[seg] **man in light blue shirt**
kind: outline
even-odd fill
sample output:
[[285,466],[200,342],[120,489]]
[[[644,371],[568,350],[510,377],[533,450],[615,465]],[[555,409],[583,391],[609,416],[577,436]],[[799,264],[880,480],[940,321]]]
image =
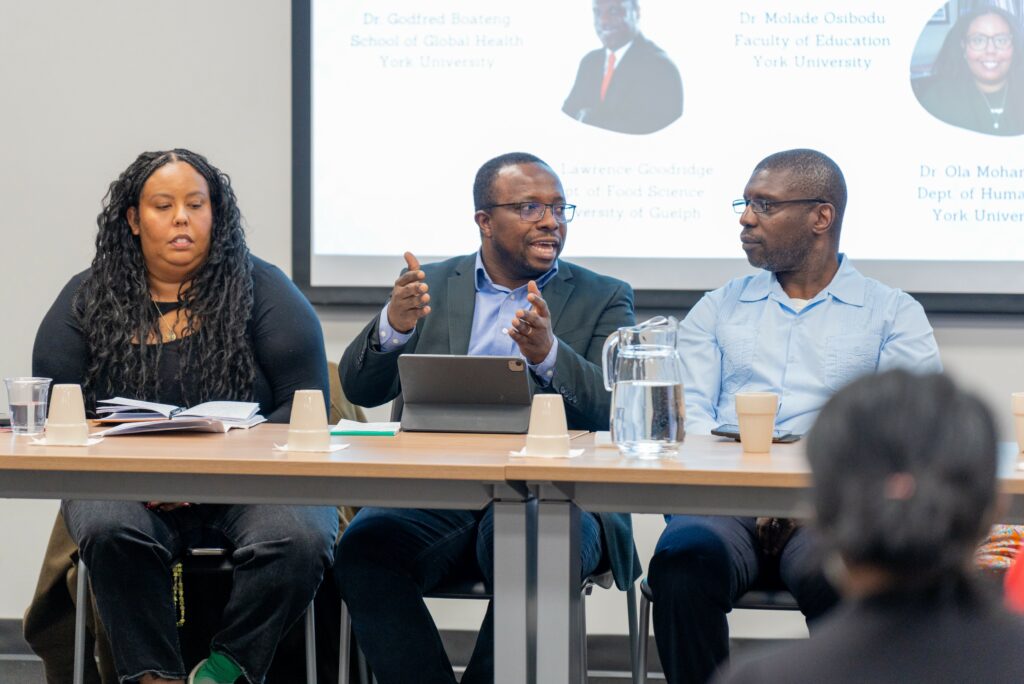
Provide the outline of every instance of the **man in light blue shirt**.
[[[942,367],[932,330],[920,305],[910,295],[861,275],[838,249],[847,193],[842,171],[828,156],[812,150],[791,150],[771,155],[758,164],[735,208],[741,215],[741,243],[751,265],[763,269],[759,274],[735,279],[701,299],[684,320],[678,348],[683,361],[688,432],[706,435],[719,424],[736,423],[735,394],[746,391],[769,391],[780,395],[777,429],[805,434],[830,395],[860,375],[898,368],[919,372],[940,372]],[[787,520],[693,516],[674,516],[660,539],[650,565],[648,581],[654,593],[654,624],[659,653],[669,682],[703,682],[729,654],[726,616],[735,601],[750,588],[781,584],[793,594],[810,621],[827,611],[838,598],[823,576],[808,531]]]
[[809,299],[790,298],[776,274],[765,270],[756,275],[739,278],[704,296],[685,318],[678,347],[685,368],[686,428],[692,434],[706,434],[720,424],[736,424],[735,395],[737,391],[766,391],[779,393],[780,405],[775,428],[800,435],[808,432],[821,407],[834,392],[861,374],[905,367],[919,371],[941,371],[942,367],[930,325],[919,303],[906,293],[861,275],[844,254],[837,254],[838,268],[826,287]]

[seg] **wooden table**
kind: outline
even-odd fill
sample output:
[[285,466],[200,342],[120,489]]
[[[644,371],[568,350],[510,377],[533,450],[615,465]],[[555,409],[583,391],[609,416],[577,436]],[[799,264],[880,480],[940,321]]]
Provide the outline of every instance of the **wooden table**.
[[[573,448],[585,447],[583,456],[572,459],[509,458],[509,452],[523,446],[523,436],[401,433],[395,437],[334,437],[335,443],[350,443],[350,448],[329,454],[274,452],[272,444],[286,441],[286,426],[264,425],[223,435],[189,433],[112,437],[93,447],[43,447],[29,445],[27,438],[0,435],[0,496],[16,498],[76,498],[247,503],[275,503],[478,509],[494,501],[495,615],[495,671],[497,683],[574,682],[581,666],[575,657],[579,592],[579,511],[745,515],[806,516],[810,480],[801,445],[774,445],[771,455],[744,455],[736,442],[712,437],[688,436],[678,458],[647,461],[622,458],[616,449],[595,447],[593,434],[573,439]],[[1002,489],[1012,496],[1006,521],[1024,522],[1024,477],[1016,467],[1016,448],[1006,444]],[[529,619],[531,605],[536,607],[536,619]],[[527,502],[531,490],[538,505]]]
[[[809,517],[810,476],[801,443],[773,446],[770,455],[743,454],[739,443],[724,438],[688,435],[677,458],[646,461],[622,457],[616,449],[595,447],[593,435],[573,441],[573,447],[587,447],[581,457],[570,459],[514,459],[506,469],[506,479],[526,482],[538,498],[536,680],[539,684],[578,681],[580,667],[574,647],[581,626],[577,624],[579,568],[579,509],[591,512],[670,513],[714,515]],[[1017,452],[1015,443],[1001,445],[1001,489],[1010,495],[1010,508],[1003,521],[1024,523],[1024,474],[1016,468]]]
[[272,446],[286,442],[287,425],[262,425],[249,430],[233,430],[226,434],[174,433],[111,437],[92,447],[51,447],[30,445],[30,438],[0,435],[0,497],[16,498],[192,501],[200,503],[249,503],[479,509],[494,501],[495,625],[496,681],[517,684],[530,681],[528,599],[534,593],[528,520],[527,491],[522,483],[508,483],[505,478],[509,451],[523,447],[523,436],[405,433],[392,437],[349,436],[333,438],[334,443],[349,443],[350,448],[331,453],[276,452]]

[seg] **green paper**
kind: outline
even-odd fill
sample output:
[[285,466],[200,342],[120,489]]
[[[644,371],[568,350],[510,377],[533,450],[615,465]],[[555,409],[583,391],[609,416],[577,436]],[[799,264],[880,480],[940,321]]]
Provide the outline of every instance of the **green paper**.
[[347,430],[332,430],[329,434],[337,436],[394,436],[398,433],[390,431],[369,431]]

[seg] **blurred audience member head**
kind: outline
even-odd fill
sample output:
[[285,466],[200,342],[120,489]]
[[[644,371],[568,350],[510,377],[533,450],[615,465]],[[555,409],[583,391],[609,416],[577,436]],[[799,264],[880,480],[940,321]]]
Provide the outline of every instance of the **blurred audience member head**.
[[960,388],[945,375],[916,375],[903,371],[892,371],[874,376],[866,376],[848,385],[827,403],[807,439],[807,455],[812,469],[817,523],[826,547],[841,569],[833,577],[848,596],[856,597],[892,591],[919,592],[968,586],[973,552],[993,519],[996,496],[997,443],[993,417],[981,400]]

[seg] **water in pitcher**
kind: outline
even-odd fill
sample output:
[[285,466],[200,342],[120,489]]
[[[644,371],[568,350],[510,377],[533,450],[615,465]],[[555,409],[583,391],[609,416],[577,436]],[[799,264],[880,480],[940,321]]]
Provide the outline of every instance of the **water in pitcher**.
[[611,425],[612,438],[624,455],[652,459],[675,455],[684,439],[685,402],[683,384],[652,380],[617,381],[613,391]]

